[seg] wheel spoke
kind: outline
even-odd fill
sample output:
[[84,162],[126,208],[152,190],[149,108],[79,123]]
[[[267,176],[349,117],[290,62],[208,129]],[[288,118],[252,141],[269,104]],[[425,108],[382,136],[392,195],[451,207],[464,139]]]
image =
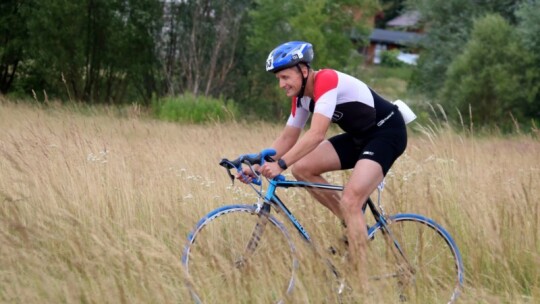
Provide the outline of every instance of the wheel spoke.
[[244,302],[254,299],[268,303],[277,302],[290,291],[294,276],[294,269],[297,262],[294,255],[294,249],[285,228],[273,218],[255,213],[256,209],[249,206],[242,206],[238,207],[229,209],[226,208],[219,213],[208,216],[208,220],[195,229],[193,242],[188,242],[183,260],[188,273],[192,291],[204,303],[227,302],[233,303]]
[[[370,263],[369,276],[382,290],[386,291],[394,290],[397,299],[405,298],[414,302],[449,303],[458,294],[460,285],[458,267],[463,268],[454,250],[438,226],[424,218],[400,217],[394,218],[388,228],[390,232],[381,237],[375,237],[368,247]],[[391,240],[381,241],[386,238],[392,238]]]

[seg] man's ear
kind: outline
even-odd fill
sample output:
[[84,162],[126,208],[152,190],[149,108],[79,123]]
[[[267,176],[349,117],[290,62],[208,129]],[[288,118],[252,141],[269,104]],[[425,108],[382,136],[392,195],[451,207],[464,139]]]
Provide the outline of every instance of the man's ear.
[[305,66],[307,65],[302,64],[300,65],[302,73],[304,78],[307,78],[309,74],[309,67]]

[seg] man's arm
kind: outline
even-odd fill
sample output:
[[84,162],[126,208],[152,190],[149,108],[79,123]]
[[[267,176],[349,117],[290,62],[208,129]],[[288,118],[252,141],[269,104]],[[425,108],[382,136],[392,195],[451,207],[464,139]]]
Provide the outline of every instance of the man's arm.
[[287,125],[286,126],[280,135],[273,143],[271,147],[275,149],[277,153],[273,158],[277,160],[279,159],[293,147],[298,140],[303,129]]
[[[323,115],[318,113],[314,113],[311,123],[311,127],[293,147],[288,149],[286,153],[283,156],[275,158],[277,159],[282,158],[288,166],[293,164],[300,159],[312,151],[325,139],[327,131],[331,122],[331,119]],[[296,135],[299,136],[300,132]]]

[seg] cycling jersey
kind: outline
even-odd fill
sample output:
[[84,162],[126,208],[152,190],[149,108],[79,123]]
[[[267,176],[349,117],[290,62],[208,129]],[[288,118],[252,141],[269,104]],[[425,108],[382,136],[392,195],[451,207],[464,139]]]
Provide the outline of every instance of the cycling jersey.
[[310,113],[319,113],[331,119],[333,123],[337,124],[346,132],[357,136],[361,136],[378,124],[382,124],[396,112],[396,106],[382,98],[373,91],[363,82],[349,75],[330,69],[322,69],[315,74],[313,91],[314,95],[313,101],[310,97],[305,96],[298,100],[295,96],[292,101],[292,110],[286,125],[303,128],[308,120]]

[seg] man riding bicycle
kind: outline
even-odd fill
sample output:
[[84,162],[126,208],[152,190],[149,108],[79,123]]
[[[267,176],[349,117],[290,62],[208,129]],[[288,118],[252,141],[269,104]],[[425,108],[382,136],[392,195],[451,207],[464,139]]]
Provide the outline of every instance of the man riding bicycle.
[[[266,162],[260,169],[261,174],[268,178],[273,178],[290,167],[295,178],[304,181],[322,183],[328,183],[321,175],[326,172],[340,170],[353,169],[351,176],[341,196],[334,191],[310,190],[311,194],[345,223],[349,248],[349,261],[358,273],[363,285],[367,283],[365,272],[366,261],[367,231],[362,208],[368,197],[381,182],[394,162],[405,150],[407,143],[407,134],[404,120],[397,106],[381,97],[363,82],[351,76],[332,69],[313,70],[310,65],[314,57],[313,47],[309,42],[293,41],[278,46],[269,54],[266,64],[266,71],[274,73],[279,81],[279,85],[292,100],[291,113],[284,129],[271,146],[278,152],[274,157],[278,162]],[[326,134],[331,122],[338,124],[344,133],[326,139]],[[309,130],[300,138],[301,133],[311,113],[313,113]],[[252,174],[247,168],[244,173],[249,177],[237,177],[246,182],[251,182]]]

